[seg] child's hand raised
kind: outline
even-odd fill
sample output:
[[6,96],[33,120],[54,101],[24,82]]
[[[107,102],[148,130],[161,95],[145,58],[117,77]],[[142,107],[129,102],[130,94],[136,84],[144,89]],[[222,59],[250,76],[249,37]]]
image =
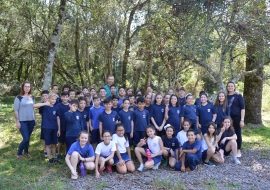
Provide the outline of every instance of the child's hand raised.
[[165,110],[167,113],[169,110],[169,109],[168,105],[166,105]]
[[225,130],[225,127],[222,127],[220,131],[222,134]]
[[142,139],[140,139],[140,144],[143,145],[141,146],[146,145],[146,138]]

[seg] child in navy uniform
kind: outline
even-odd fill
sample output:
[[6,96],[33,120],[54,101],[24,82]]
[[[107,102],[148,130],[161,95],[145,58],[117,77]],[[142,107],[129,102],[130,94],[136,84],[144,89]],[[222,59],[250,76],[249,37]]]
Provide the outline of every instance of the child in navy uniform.
[[110,131],[111,134],[114,134],[114,130],[115,126],[118,121],[119,117],[116,111],[111,110],[112,104],[110,100],[109,99],[105,99],[104,102],[105,111],[100,114],[98,120],[99,118],[100,123],[99,124],[99,129],[100,139],[103,140],[102,137],[103,130],[104,131]]
[[134,141],[134,146],[138,146],[137,145],[144,136],[144,132],[146,128],[150,123],[150,118],[149,113],[148,111],[144,109],[145,105],[145,100],[143,97],[139,97],[137,100],[137,103],[138,109],[136,109],[133,113],[134,131],[133,139]]
[[145,104],[144,109],[148,111],[150,113],[151,108],[152,104],[151,106],[152,96],[152,94],[146,94],[145,97]]
[[166,133],[167,134],[163,136],[162,139],[164,147],[164,149],[163,154],[162,154],[165,159],[165,161],[164,165],[167,166],[169,162],[170,167],[174,168],[175,165],[177,160],[178,160],[179,150],[179,143],[175,135],[174,127],[169,124],[167,124],[164,128]]
[[69,99],[70,101],[74,99],[75,99],[75,90],[71,89],[69,89],[68,93],[69,91]]
[[56,157],[56,149],[57,139],[60,135],[60,124],[59,113],[59,109],[56,105],[55,107],[56,100],[58,96],[55,94],[50,94],[48,98],[49,102],[43,103],[39,103],[34,105],[35,108],[42,108],[40,109],[42,116],[42,125],[47,154],[48,155],[49,163],[54,163],[52,162],[58,161]]
[[[144,168],[148,169],[152,169],[157,170],[161,162],[162,158],[162,154],[164,150],[163,143],[160,137],[155,135],[155,129],[153,125],[148,125],[145,130],[145,136],[142,140],[141,138],[140,141],[135,149],[135,153],[137,158],[140,163],[140,167],[136,170],[141,171],[143,171]],[[144,165],[143,162],[142,156],[146,157],[151,158],[151,160],[147,160]],[[147,145],[151,153],[150,155],[147,155],[146,150],[146,145]]]
[[224,129],[220,131],[221,135],[221,136],[218,144],[220,149],[221,156],[223,157],[223,155],[226,156],[230,155],[231,150],[233,154],[233,162],[236,164],[241,164],[237,157],[237,144],[236,139],[237,141],[237,136],[233,128],[233,123],[231,117],[227,116],[223,118],[222,125],[222,129],[224,126]]
[[185,170],[189,170],[193,171],[195,169],[197,169],[197,165],[199,165],[200,164],[202,155],[201,150],[201,145],[202,145],[200,140],[196,139],[196,134],[194,130],[190,129],[187,133],[188,141],[184,143],[183,147],[182,145],[182,150],[180,150],[180,154],[179,156],[181,160],[176,163],[175,168],[176,170],[180,170],[183,172],[187,171]]
[[123,102],[123,101],[126,97],[125,98],[126,92],[124,87],[119,87],[119,92],[118,96],[119,96],[118,106],[121,107],[123,106],[121,106]]
[[227,97],[225,93],[226,92],[219,92],[217,96],[215,104],[217,115],[216,122],[217,126],[217,130],[220,131],[221,126],[222,122],[222,119],[226,116],[230,116],[230,108],[227,104],[228,100],[227,102]]
[[170,124],[171,125],[175,128],[175,131],[177,134],[180,130],[181,124],[181,107],[179,106],[178,97],[175,95],[171,95],[170,100],[169,107],[166,107],[165,112],[165,116],[166,124]]
[[124,124],[123,125],[125,129],[125,132],[128,138],[129,142],[129,146],[132,146],[133,144],[133,134],[134,128],[133,115],[133,111],[130,111],[129,108],[129,99],[125,99],[123,103],[123,108],[119,113],[119,121]]
[[192,129],[196,132],[198,140],[200,137],[197,126],[196,124],[197,124],[196,106],[192,104],[193,100],[193,95],[189,93],[189,94],[186,95],[186,105],[183,106],[181,110],[181,122],[182,124],[185,118],[186,120],[186,118],[190,120],[192,124],[191,129]]
[[118,106],[119,98],[117,95],[112,95],[111,98],[112,104],[112,108],[111,109],[116,112],[117,112],[118,114],[121,109],[119,105]]
[[137,109],[137,105],[135,103],[136,99],[135,95],[132,94],[128,96],[128,98],[130,102],[129,110],[132,111],[136,110]]
[[164,131],[163,128],[166,122],[166,120],[164,118],[165,110],[165,106],[163,102],[163,98],[161,94],[157,94],[155,97],[154,103],[151,107],[150,114],[152,123],[155,127],[157,131],[157,135],[159,136],[163,136],[164,135]]
[[94,96],[93,99],[93,103],[94,103],[93,107],[90,108],[89,113],[89,122],[91,133],[91,142],[94,148],[95,149],[97,145],[100,141],[99,126],[99,116],[103,111],[104,113],[105,108],[102,106],[100,106],[100,98],[98,96]]
[[[48,156],[46,150],[46,145],[44,139],[44,135],[42,125],[42,121],[41,123],[41,131],[40,138],[42,141],[44,152],[44,156],[46,157]],[[48,99],[49,91],[47,90],[43,90],[41,93],[42,104],[43,103],[44,103],[48,101]],[[41,108],[39,108],[39,114],[42,116]]]
[[[70,109],[69,107],[68,98],[69,100],[68,92],[63,91],[61,94],[61,103],[60,103],[56,105],[59,109],[60,127],[61,133],[59,137],[58,138],[58,158],[60,157],[61,153],[61,149],[64,144],[65,144],[66,130],[66,125],[65,112],[66,112]],[[65,154],[66,152],[68,150],[65,150]]]
[[81,114],[83,122],[84,130],[88,131],[89,132],[90,132],[89,125],[89,111],[87,110],[85,110],[86,103],[86,99],[83,97],[79,97],[78,99],[79,103],[77,111],[78,112]]
[[207,125],[211,122],[215,122],[217,114],[216,115],[216,110],[213,104],[209,103],[208,102],[208,96],[206,93],[202,93],[201,95],[200,93],[200,100],[201,104],[197,106],[196,115],[197,113],[197,125],[201,130],[203,136],[207,131]]
[[78,100],[74,99],[72,100],[71,100],[69,104],[70,110],[67,112],[65,112],[66,126],[66,150],[68,151],[71,145],[75,142],[76,142],[77,138],[82,130],[84,129],[83,124],[83,122],[81,114],[78,111],[77,113],[78,103],[79,105]]

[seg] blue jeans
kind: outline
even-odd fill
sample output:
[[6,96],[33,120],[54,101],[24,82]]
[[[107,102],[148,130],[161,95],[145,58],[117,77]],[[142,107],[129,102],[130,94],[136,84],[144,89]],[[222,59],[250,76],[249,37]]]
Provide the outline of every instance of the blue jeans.
[[23,139],[20,144],[18,150],[17,155],[20,156],[21,156],[23,151],[24,151],[24,154],[28,154],[28,150],[29,146],[30,137],[34,128],[35,124],[35,120],[30,120],[32,121],[20,121],[21,128],[19,129],[21,134],[23,138]]

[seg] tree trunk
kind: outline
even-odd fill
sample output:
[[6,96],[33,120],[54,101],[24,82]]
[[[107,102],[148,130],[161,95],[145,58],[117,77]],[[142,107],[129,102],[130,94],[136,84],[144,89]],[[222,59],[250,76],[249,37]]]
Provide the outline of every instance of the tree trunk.
[[48,56],[45,71],[45,77],[42,89],[45,90],[49,90],[51,85],[52,77],[52,73],[53,65],[59,41],[63,26],[64,17],[66,6],[66,0],[61,0],[60,3],[58,18],[58,20],[55,28],[53,32],[50,44],[49,43]]
[[262,100],[263,80],[262,82],[263,74],[263,49],[262,51],[263,44],[263,40],[261,39],[255,39],[257,40],[248,41],[247,47],[246,66],[246,71],[250,71],[257,68],[257,72],[254,72],[245,76],[244,90],[245,108],[245,123],[255,124],[260,125],[262,124],[262,119],[261,112]]
[[74,44],[75,52],[76,63],[78,70],[81,82],[81,85],[82,87],[85,86],[84,80],[83,77],[83,70],[80,63],[79,46],[80,37],[79,30],[79,20],[77,16],[76,20],[75,39],[75,46]]
[[147,61],[146,59],[147,65],[146,76],[144,89],[144,93],[145,95],[148,86],[150,86],[152,73],[153,57],[151,50],[148,50]]

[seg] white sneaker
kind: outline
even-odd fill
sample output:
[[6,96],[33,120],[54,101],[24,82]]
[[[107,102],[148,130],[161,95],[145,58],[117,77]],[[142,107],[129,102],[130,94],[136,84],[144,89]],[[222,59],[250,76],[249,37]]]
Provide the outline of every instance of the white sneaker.
[[141,172],[142,172],[144,168],[144,164],[140,164],[140,166],[137,170]]
[[156,164],[155,164],[153,168],[151,169],[156,170],[158,169],[161,162],[160,162]]
[[238,158],[235,158],[234,161],[235,164],[241,164],[241,163]]

